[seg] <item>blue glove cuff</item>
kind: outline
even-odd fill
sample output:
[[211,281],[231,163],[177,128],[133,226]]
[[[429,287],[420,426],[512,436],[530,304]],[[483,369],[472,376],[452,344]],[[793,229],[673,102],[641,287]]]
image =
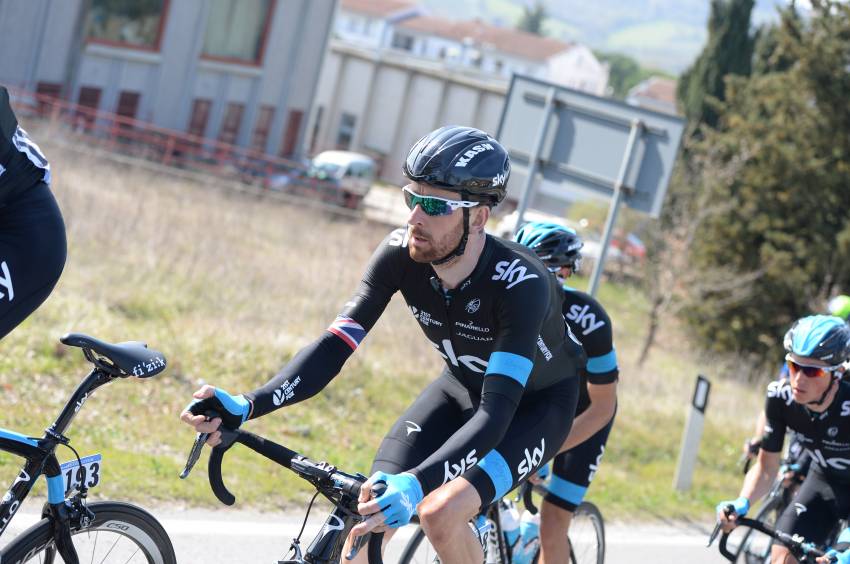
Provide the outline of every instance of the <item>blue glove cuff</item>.
[[240,416],[243,423],[246,421],[250,412],[250,403],[243,395],[233,396],[222,390],[216,387],[215,392],[215,396],[228,411],[233,415]]
[[717,513],[720,513],[724,511],[728,505],[732,505],[736,514],[739,516],[745,516],[750,508],[749,500],[745,497],[741,496],[735,500],[725,501],[718,504],[716,508]]

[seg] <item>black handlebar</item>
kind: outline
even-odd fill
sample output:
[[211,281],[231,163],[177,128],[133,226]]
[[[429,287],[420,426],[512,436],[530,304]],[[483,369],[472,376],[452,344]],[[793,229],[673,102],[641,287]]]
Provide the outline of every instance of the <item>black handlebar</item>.
[[[743,517],[739,517],[736,521],[738,526],[746,526],[763,533],[777,540],[789,548],[794,555],[804,555],[817,558],[825,555],[825,552],[821,550],[812,543],[806,542],[799,537],[790,535],[781,531],[774,530],[772,527],[760,521]],[[725,558],[731,562],[735,562],[738,555],[727,550],[727,542],[729,534],[724,532],[720,539],[718,548],[720,552]]]

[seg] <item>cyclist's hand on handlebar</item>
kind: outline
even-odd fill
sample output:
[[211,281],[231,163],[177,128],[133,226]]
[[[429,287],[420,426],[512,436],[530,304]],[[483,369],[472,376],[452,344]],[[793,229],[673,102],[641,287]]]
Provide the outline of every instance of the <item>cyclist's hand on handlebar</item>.
[[850,543],[850,528],[845,528],[839,536],[836,542],[837,547],[827,551],[824,557],[820,557],[816,561],[823,564],[834,562],[841,564],[850,564],[850,547],[848,547],[848,543]]
[[761,445],[761,437],[753,437],[744,442],[742,453],[742,459],[754,459],[758,455]]
[[[250,415],[251,405],[249,401],[242,396],[233,396],[222,390],[209,385],[205,385],[193,393],[194,400],[184,410],[181,414],[181,420],[194,427],[197,432],[210,434],[206,443],[213,447],[221,442],[221,434],[218,427],[223,423],[226,428],[234,429],[239,427]],[[213,412],[219,415],[208,420],[207,414]]]
[[745,516],[749,508],[749,500],[744,497],[740,497],[735,500],[723,501],[717,505],[717,518],[724,533],[728,533],[735,529],[737,518]]
[[[358,507],[358,511],[361,515],[369,516],[365,521],[359,524],[352,529],[353,536],[359,536],[377,529],[382,526],[393,528],[397,528],[408,524],[416,510],[416,506],[421,502],[424,496],[419,480],[411,473],[389,474],[382,472],[375,472],[364,484],[361,488]],[[373,498],[373,486],[379,484],[384,485],[383,491]]]

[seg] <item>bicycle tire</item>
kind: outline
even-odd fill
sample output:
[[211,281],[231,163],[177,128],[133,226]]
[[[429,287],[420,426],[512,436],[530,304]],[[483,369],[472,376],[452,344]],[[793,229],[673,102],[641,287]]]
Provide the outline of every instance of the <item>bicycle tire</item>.
[[439,561],[436,551],[431,544],[427,540],[424,531],[421,526],[416,526],[416,530],[407,543],[399,559],[399,564],[427,564],[438,563]]
[[604,520],[600,511],[596,505],[590,502],[582,502],[575,511],[571,522],[568,536],[570,540],[570,559],[572,564],[603,564],[605,556],[605,535]]
[[[176,564],[176,558],[171,541],[161,524],[148,512],[132,504],[106,501],[87,504],[96,517],[88,528],[72,531],[72,540],[82,561],[106,564],[111,562],[153,564]],[[51,520],[43,519],[23,532],[0,552],[3,564],[33,564],[43,562],[52,555],[57,564],[63,560],[55,552]]]
[[[762,564],[770,562],[770,556],[773,539],[748,527],[746,532],[738,545],[735,562],[739,564]],[[785,505],[781,496],[775,496],[764,505],[755,516],[755,520],[774,526]]]

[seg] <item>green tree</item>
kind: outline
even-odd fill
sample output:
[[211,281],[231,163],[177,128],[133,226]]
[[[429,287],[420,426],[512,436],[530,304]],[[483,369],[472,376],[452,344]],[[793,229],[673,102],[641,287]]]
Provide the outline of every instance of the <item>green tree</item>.
[[541,1],[537,1],[533,7],[524,6],[522,15],[516,27],[521,30],[538,35],[543,36],[544,34],[543,26],[548,14],[545,7]]
[[700,126],[704,124],[710,127],[716,127],[719,117],[716,102],[724,99],[724,80],[729,75],[749,76],[751,69],[751,62],[755,39],[750,30],[750,21],[754,0],[712,0],[708,26],[708,37],[706,45],[694,64],[682,74],[678,83],[677,97],[693,132],[699,131]]
[[776,36],[776,46],[797,62],[782,71],[728,79],[719,130],[707,131],[693,155],[700,171],[700,183],[711,201],[727,204],[723,212],[706,220],[694,242],[692,268],[708,274],[719,268],[735,272],[734,277],[757,273],[742,296],[719,286],[691,303],[687,313],[693,329],[707,346],[725,351],[749,352],[774,361],[780,352],[781,336],[795,318],[823,310],[827,297],[850,286],[850,222],[846,221],[850,203],[847,181],[850,176],[850,16],[850,7],[842,2],[813,0],[813,15],[806,21],[784,21]]
[[652,76],[663,76],[673,78],[668,73],[659,70],[644,68],[634,58],[618,53],[593,52],[600,61],[609,63],[609,79],[608,84],[612,91],[611,95],[618,99],[625,99],[630,89],[642,81]]

